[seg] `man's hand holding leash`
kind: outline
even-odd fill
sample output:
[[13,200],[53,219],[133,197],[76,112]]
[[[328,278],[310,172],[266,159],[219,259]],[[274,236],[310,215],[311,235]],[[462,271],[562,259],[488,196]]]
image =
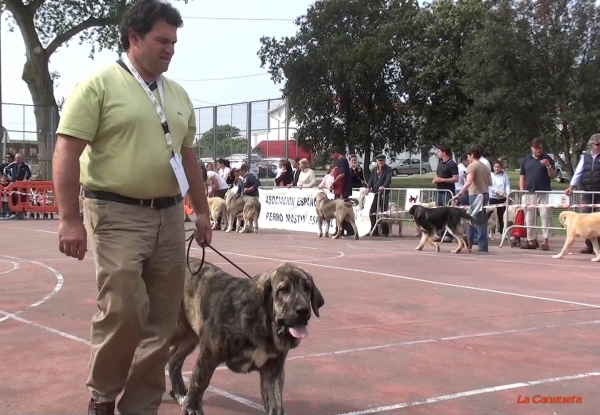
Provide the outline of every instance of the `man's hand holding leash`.
[[196,226],[195,239],[199,246],[206,246],[211,244],[212,238],[212,232],[209,214],[208,204],[206,195],[204,191],[205,185],[200,165],[192,149],[188,148],[182,147],[181,151],[182,159],[182,163],[189,185],[188,195],[196,216],[195,225]]

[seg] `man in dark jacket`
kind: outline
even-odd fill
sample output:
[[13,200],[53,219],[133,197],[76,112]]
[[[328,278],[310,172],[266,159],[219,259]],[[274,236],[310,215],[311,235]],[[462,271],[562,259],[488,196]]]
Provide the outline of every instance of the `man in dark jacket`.
[[[390,187],[391,183],[392,171],[391,167],[385,163],[386,157],[382,154],[381,154],[376,157],[376,165],[371,172],[370,178],[367,184],[366,194],[373,192],[375,193],[373,202],[371,206],[370,212],[371,230],[375,226],[376,220],[375,212],[385,212],[388,208],[390,195],[389,190],[383,190]],[[381,223],[382,236],[389,236],[389,225],[386,223]],[[380,236],[378,230],[373,232],[372,236]]]
[[[579,189],[585,192],[590,192],[582,194],[582,204],[600,204],[600,132],[592,135],[588,141],[590,151],[582,154],[570,182],[570,186],[565,190],[565,194],[570,196],[573,190]],[[594,254],[590,239],[585,239],[586,248],[580,251],[580,253],[587,254]],[[600,211],[600,208],[582,208],[584,212]],[[600,238],[598,240],[600,244]]]

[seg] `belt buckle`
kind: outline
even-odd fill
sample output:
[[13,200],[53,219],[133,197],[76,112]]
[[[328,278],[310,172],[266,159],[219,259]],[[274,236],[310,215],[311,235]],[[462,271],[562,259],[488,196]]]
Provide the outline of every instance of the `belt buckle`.
[[150,198],[150,207],[151,209],[155,209],[155,208],[154,204],[155,200],[153,197],[151,200]]

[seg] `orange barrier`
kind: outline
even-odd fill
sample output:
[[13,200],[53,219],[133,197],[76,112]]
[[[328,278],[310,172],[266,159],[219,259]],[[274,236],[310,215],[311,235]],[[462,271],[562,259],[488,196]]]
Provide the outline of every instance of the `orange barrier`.
[[58,213],[58,207],[55,202],[54,193],[54,187],[52,181],[20,181],[9,184],[4,190],[8,197],[8,209],[14,213]]
[[184,199],[184,212],[186,216],[186,217],[193,214],[194,212],[194,211],[190,203],[188,196],[186,195]]

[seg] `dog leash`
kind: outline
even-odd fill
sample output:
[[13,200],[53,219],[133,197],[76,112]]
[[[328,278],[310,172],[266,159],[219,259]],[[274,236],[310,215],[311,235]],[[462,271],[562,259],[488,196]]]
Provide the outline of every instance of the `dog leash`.
[[186,258],[188,269],[193,275],[197,275],[200,271],[205,261],[205,247],[208,246],[216,253],[236,268],[250,279],[252,279],[252,277],[233,262],[209,244],[207,245],[201,245],[202,251],[201,264],[195,272],[191,269],[189,260],[190,256],[190,251],[192,243],[197,233],[197,230],[188,229],[186,232],[193,231],[192,235],[185,240],[189,242],[188,244]]

